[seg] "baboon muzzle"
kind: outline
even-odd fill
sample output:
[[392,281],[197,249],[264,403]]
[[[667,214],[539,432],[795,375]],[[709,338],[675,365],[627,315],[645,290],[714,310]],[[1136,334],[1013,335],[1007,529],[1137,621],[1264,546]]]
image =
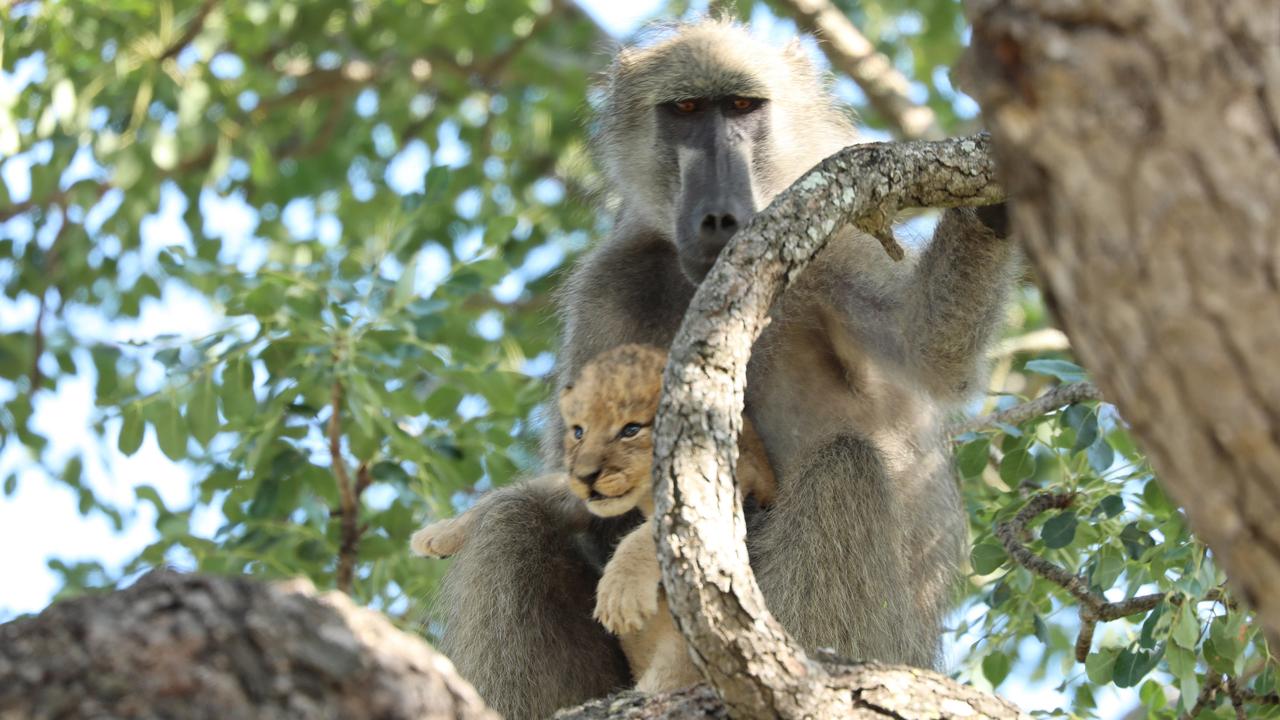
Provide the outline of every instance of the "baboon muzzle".
[[678,205],[677,238],[682,254],[693,254],[709,268],[718,254],[737,230],[746,224],[756,212],[753,188],[751,147],[749,139],[733,128],[717,113],[708,113],[708,117],[679,147],[681,185]]

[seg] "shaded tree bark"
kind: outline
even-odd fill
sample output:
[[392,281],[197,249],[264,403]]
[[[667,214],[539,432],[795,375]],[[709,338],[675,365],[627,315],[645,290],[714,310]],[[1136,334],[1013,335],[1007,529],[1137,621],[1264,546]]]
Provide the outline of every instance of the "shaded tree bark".
[[158,570],[124,591],[57,603],[37,616],[0,625],[0,717],[14,720],[31,718],[152,717],[195,719],[249,718],[422,719],[497,720],[471,687],[457,675],[448,660],[415,637],[400,632],[378,613],[356,607],[344,594],[318,594],[305,580],[267,585],[243,579],[188,576]]
[[1280,243],[1280,7],[1271,0],[1088,1],[1065,3],[1049,0],[967,0],[967,10],[974,24],[971,82],[994,138],[999,165],[1013,201],[1013,218],[1051,305],[1106,398],[1118,405],[1171,496],[1186,508],[1194,532],[1211,547],[1234,585],[1259,613],[1273,640],[1280,638],[1280,474]]

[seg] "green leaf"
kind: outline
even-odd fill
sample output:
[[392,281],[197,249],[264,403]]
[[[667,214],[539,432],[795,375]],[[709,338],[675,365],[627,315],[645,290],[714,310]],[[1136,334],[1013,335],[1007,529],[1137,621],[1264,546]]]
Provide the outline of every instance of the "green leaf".
[[510,237],[517,224],[517,218],[508,216],[504,216],[493,219],[489,222],[485,232],[484,240],[486,245],[496,247],[501,247]]
[[1108,684],[1111,680],[1119,650],[1115,648],[1103,648],[1088,655],[1085,662],[1087,676],[1092,683],[1101,685]]
[[1107,442],[1105,437],[1100,437],[1088,447],[1087,454],[1087,458],[1090,466],[1096,474],[1103,474],[1110,468],[1114,461],[1114,451]]
[[1120,652],[1116,658],[1113,673],[1113,680],[1116,686],[1122,688],[1135,687],[1154,666],[1157,659],[1156,655],[1149,651],[1141,650],[1133,650],[1126,648]]
[[1121,530],[1120,538],[1132,560],[1141,560],[1148,549],[1154,547],[1155,543],[1150,534],[1140,529],[1136,523],[1130,523]]
[[1108,545],[1100,549],[1095,559],[1095,564],[1091,579],[1092,585],[1103,591],[1110,589],[1125,568],[1126,560],[1122,553],[1115,547]]
[[993,541],[988,541],[975,546],[971,552],[971,564],[975,573],[982,575],[990,574],[1000,567],[1007,559],[1007,554],[1002,545]]
[[1172,627],[1172,639],[1179,646],[1189,650],[1195,648],[1199,640],[1200,626],[1194,612],[1190,607],[1191,603],[1188,598],[1179,608]]
[[1149,613],[1142,626],[1139,642],[1139,645],[1145,649],[1151,649],[1155,647],[1155,636],[1158,625],[1166,607],[1167,603],[1162,603]]
[[145,423],[140,408],[135,404],[131,404],[124,407],[122,413],[122,423],[117,445],[118,449],[126,456],[130,456],[137,452],[142,442],[145,430]]
[[1115,518],[1124,512],[1125,506],[1123,498],[1119,495],[1112,494],[1102,499],[1099,504],[1099,508],[1105,513],[1108,518]]
[[187,420],[193,436],[202,445],[206,446],[219,430],[219,422],[217,410],[217,401],[213,386],[211,377],[206,377],[203,381],[197,382],[187,408]]
[[3,486],[4,495],[7,497],[11,497],[15,494],[17,487],[17,482],[18,478],[16,473],[10,473],[5,478]]
[[983,674],[991,684],[993,688],[999,686],[1008,675],[1011,668],[1011,660],[1006,654],[999,652],[995,652],[988,655],[983,659],[982,664]]
[[241,358],[229,362],[223,372],[221,388],[221,398],[224,414],[230,419],[245,421],[253,417],[257,409],[257,403],[253,391],[253,371],[251,363]]
[[1026,362],[1023,369],[1030,372],[1056,377],[1064,382],[1077,382],[1085,380],[1087,376],[1084,369],[1073,363],[1064,360],[1050,359],[1037,359]]
[[152,421],[155,427],[160,448],[165,455],[172,460],[176,461],[184,459],[187,453],[187,428],[176,403],[172,398],[164,397],[153,404],[153,413]]
[[1011,488],[1016,488],[1021,482],[1034,474],[1036,464],[1034,456],[1028,451],[1024,449],[1017,449],[1006,454],[1001,460],[999,473],[1002,480]]
[[962,476],[967,478],[979,476],[987,466],[988,462],[990,441],[985,436],[962,445],[956,456],[958,469]]
[[[1098,437],[1098,422],[1096,412],[1087,412],[1077,428],[1077,436],[1071,452],[1076,453],[1089,447],[1094,444]],[[1078,404],[1071,407],[1083,407]]]
[[1046,521],[1041,530],[1041,538],[1047,548],[1056,549],[1067,547],[1075,538],[1077,523],[1076,514],[1072,511],[1066,511]]
[[1142,498],[1148,509],[1154,513],[1164,514],[1173,511],[1173,506],[1168,500],[1160,485],[1156,479],[1150,479],[1143,488]]

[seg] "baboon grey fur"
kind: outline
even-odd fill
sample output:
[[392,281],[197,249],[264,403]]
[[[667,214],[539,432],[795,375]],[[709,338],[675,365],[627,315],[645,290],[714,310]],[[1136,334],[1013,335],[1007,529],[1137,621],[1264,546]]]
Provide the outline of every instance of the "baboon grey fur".
[[[1013,244],[1003,236],[1003,207],[944,212],[930,245],[904,262],[892,262],[874,238],[842,230],[772,310],[772,321],[754,347],[746,392],[746,412],[759,431],[780,486],[775,507],[751,517],[749,547],[761,587],[773,612],[805,646],[833,648],[840,656],[930,667],[939,661],[940,632],[967,543],[963,508],[951,467],[942,421],[979,386],[983,352],[997,330],[1016,261]],[[722,140],[744,169],[736,176],[743,221],[823,158],[857,141],[848,113],[835,100],[798,42],[774,48],[733,23],[709,20],[666,27],[620,53],[609,71],[593,140],[597,157],[619,204],[609,237],[579,259],[557,296],[564,329],[556,376],[561,387],[595,354],[628,342],[668,347],[719,237],[683,226],[703,206],[690,177],[729,170],[697,166],[699,127],[683,119],[690,98],[706,98]],[[512,719],[536,718],[632,684],[614,638],[591,620],[594,588],[613,542],[639,518],[610,521],[586,517],[579,506],[540,488],[520,484],[487,494],[478,507],[485,514],[447,574],[438,605],[445,623],[442,649],[495,709]],[[549,412],[543,453],[549,469],[563,467],[559,413]],[[716,104],[741,97],[764,100],[759,106]]]

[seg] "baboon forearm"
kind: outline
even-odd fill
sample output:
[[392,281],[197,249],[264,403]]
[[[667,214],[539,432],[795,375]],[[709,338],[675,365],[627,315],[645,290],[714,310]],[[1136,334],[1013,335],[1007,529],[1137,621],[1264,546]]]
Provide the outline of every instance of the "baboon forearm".
[[931,243],[919,261],[907,290],[903,331],[909,359],[923,381],[942,397],[959,397],[972,390],[983,354],[1003,319],[1004,301],[1012,281],[1016,244],[996,231],[1004,232],[1003,212],[986,209],[982,217],[972,208],[946,210],[938,225]]

